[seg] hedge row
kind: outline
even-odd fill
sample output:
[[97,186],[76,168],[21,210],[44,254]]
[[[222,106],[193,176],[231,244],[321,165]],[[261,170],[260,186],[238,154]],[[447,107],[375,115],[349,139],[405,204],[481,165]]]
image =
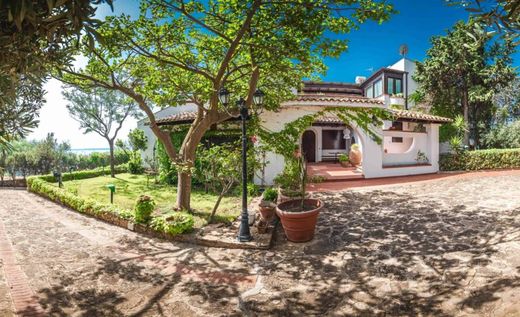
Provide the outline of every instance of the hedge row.
[[[90,170],[86,170],[71,172],[66,172],[62,174],[62,181],[78,180],[92,178],[105,175],[110,175],[111,172],[109,166],[104,168],[99,168]],[[58,182],[52,174],[47,175],[35,176],[48,182]],[[115,167],[115,173],[123,173],[127,172],[127,164],[122,164]]]
[[465,151],[459,154],[441,154],[439,160],[440,170],[445,171],[465,170],[468,171],[488,169],[520,168],[520,149],[489,149],[485,150]]
[[[74,193],[62,188],[60,188],[50,183],[56,181],[52,175],[45,175],[41,176],[32,176],[27,179],[27,187],[28,191],[32,192],[68,207],[74,210],[103,220],[116,225],[127,228],[130,222],[135,223],[135,214],[133,210],[124,209],[111,204],[103,204],[91,199],[81,197]],[[142,225],[144,227],[139,231],[144,232],[155,231],[149,233],[173,235],[187,232],[193,229],[194,220],[192,214],[184,213],[179,213],[174,216],[170,215],[153,218],[150,226]],[[72,180],[77,180],[101,176],[102,175],[110,174],[110,170],[106,170],[96,169],[67,173],[62,176],[63,181]],[[118,166],[116,169],[117,173],[126,171],[125,166]]]

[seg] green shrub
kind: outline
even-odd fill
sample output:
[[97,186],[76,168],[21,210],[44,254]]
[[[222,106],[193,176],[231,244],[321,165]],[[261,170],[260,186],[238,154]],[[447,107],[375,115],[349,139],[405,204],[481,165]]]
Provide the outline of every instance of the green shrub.
[[137,200],[134,208],[135,214],[135,221],[139,223],[146,223],[150,221],[152,212],[153,212],[156,204],[155,203],[151,196],[145,195],[140,195]]
[[118,207],[114,205],[102,204],[92,200],[80,197],[76,194],[65,189],[54,186],[40,177],[33,176],[28,178],[27,182],[28,190],[50,199],[63,205],[82,213],[93,215],[106,214],[113,214],[125,219],[131,219],[132,217],[129,211]]
[[132,174],[141,174],[145,171],[144,170],[142,159],[140,153],[136,151],[137,152],[135,152],[131,154],[131,158],[127,164],[128,164],[128,172]]
[[338,157],[339,162],[349,162],[349,158],[348,155],[343,153],[344,154],[340,154]]
[[[110,175],[110,170],[109,166],[104,168],[99,168],[90,170],[86,170],[73,172],[68,172],[62,173],[62,181],[78,180],[92,178],[105,175]],[[58,182],[52,174],[48,174],[50,175],[46,175],[32,176],[28,178],[38,178],[43,180],[47,182]],[[115,173],[123,173],[127,171],[125,164],[121,165],[115,166]]]
[[268,188],[267,187],[263,193],[263,200],[272,202],[276,202],[278,195],[278,191],[275,189],[271,187]]
[[457,154],[441,154],[439,160],[440,170],[446,171],[463,170],[472,170],[493,169],[520,168],[520,149],[488,149],[486,150],[464,151]]
[[174,235],[183,233],[191,231],[193,229],[194,221],[193,217],[191,214],[184,212],[173,212],[171,213],[165,214],[158,217],[154,217],[151,221],[150,225],[154,230]]

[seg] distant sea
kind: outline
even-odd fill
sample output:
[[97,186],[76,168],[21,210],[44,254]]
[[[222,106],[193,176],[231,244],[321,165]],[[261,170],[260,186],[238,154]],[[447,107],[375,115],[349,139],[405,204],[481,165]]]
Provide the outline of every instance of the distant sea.
[[70,152],[78,154],[83,154],[85,155],[90,154],[96,152],[109,152],[109,148],[73,148],[75,149],[71,149]]

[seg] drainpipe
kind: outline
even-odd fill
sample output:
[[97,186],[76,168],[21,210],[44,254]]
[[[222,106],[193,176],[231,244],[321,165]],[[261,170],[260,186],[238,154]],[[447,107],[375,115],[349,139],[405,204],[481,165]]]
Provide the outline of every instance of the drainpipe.
[[406,72],[405,73],[405,88],[406,86],[405,91],[405,109],[408,110],[408,74],[410,73]]

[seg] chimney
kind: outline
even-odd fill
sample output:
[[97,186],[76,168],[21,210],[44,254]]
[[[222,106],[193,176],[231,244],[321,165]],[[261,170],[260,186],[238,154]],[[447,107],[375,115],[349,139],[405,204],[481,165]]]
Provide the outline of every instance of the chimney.
[[361,84],[366,81],[366,77],[364,76],[356,76],[355,79],[355,83],[357,84]]

